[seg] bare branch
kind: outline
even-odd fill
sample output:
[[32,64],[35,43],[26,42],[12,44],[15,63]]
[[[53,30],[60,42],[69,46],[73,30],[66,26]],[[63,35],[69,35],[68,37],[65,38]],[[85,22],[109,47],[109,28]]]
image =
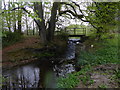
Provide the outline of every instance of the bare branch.
[[71,4],[69,4],[65,2],[61,2],[60,4],[64,4],[68,6],[72,7],[72,8],[76,15],[77,15],[77,13],[73,5]]
[[72,17],[71,14],[67,13],[65,14],[67,15],[72,19],[76,19]]
[[[86,20],[84,20],[81,18],[80,17],[81,21],[85,22],[89,22],[95,29],[99,29],[93,24],[93,22],[87,19],[83,12],[80,8],[79,4],[75,3],[77,2],[72,1],[72,3],[73,3],[77,6],[78,6],[80,12],[82,13]],[[94,12],[93,10],[92,12]]]
[[78,7],[80,12],[82,13],[86,20],[83,20],[81,17],[80,19],[85,22],[89,22],[81,9],[79,5],[80,4],[76,4],[78,3],[72,1],[72,3],[73,3]]
[[72,14],[73,16],[79,18],[77,19],[83,18],[83,15],[80,15],[76,14],[70,10],[65,10],[67,11],[60,11],[59,13],[60,15],[68,13]]

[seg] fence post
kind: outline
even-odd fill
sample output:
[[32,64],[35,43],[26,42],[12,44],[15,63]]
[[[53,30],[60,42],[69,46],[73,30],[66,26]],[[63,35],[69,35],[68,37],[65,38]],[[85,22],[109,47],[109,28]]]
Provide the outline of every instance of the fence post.
[[82,28],[83,30],[83,36],[85,32],[84,29],[84,28]]
[[86,35],[86,28],[83,28],[83,35]]
[[86,27],[85,29],[85,37],[87,33],[86,31]]
[[74,27],[74,35],[76,35],[76,31]]

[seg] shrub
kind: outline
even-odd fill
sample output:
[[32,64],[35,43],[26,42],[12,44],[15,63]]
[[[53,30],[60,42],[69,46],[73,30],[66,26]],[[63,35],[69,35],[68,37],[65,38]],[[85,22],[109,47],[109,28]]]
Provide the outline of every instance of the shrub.
[[68,40],[68,34],[64,32],[60,32],[60,33],[56,35],[56,39],[57,38],[60,40]]
[[2,39],[2,43],[3,47],[5,47],[14,43],[20,40],[21,40],[22,36],[20,33],[14,32],[10,32],[6,31],[8,32],[3,33]]

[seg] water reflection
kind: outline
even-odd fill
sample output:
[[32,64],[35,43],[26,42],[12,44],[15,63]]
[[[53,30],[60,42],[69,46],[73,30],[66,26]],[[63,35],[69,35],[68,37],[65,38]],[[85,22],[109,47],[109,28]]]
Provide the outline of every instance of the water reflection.
[[24,66],[20,66],[22,67],[15,68],[11,70],[6,70],[8,71],[3,72],[3,76],[5,76],[9,82],[3,83],[6,84],[8,86],[17,88],[18,87],[22,88],[33,87],[35,88],[38,87],[37,84],[39,81],[40,76],[39,78],[40,70],[39,68],[34,66],[35,65],[26,65]]

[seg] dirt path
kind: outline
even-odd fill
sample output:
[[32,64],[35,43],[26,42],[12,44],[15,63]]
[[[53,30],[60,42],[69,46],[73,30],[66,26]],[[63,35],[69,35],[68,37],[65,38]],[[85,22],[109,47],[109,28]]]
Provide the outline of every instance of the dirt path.
[[23,38],[25,39],[14,44],[4,48],[2,51],[3,54],[7,52],[9,52],[20,49],[26,48],[30,48],[34,47],[32,48],[36,47],[36,44],[37,46],[40,42],[40,41],[39,37],[35,36],[31,37],[29,37]]
[[119,84],[120,78],[119,79],[116,75],[118,70],[120,70],[120,65],[118,64],[107,64],[105,65],[101,65],[93,67],[93,68],[92,72],[88,73],[90,76],[90,78],[93,82],[90,84],[87,83],[86,85],[81,82],[79,84],[77,87],[78,88],[120,88],[120,82]]

